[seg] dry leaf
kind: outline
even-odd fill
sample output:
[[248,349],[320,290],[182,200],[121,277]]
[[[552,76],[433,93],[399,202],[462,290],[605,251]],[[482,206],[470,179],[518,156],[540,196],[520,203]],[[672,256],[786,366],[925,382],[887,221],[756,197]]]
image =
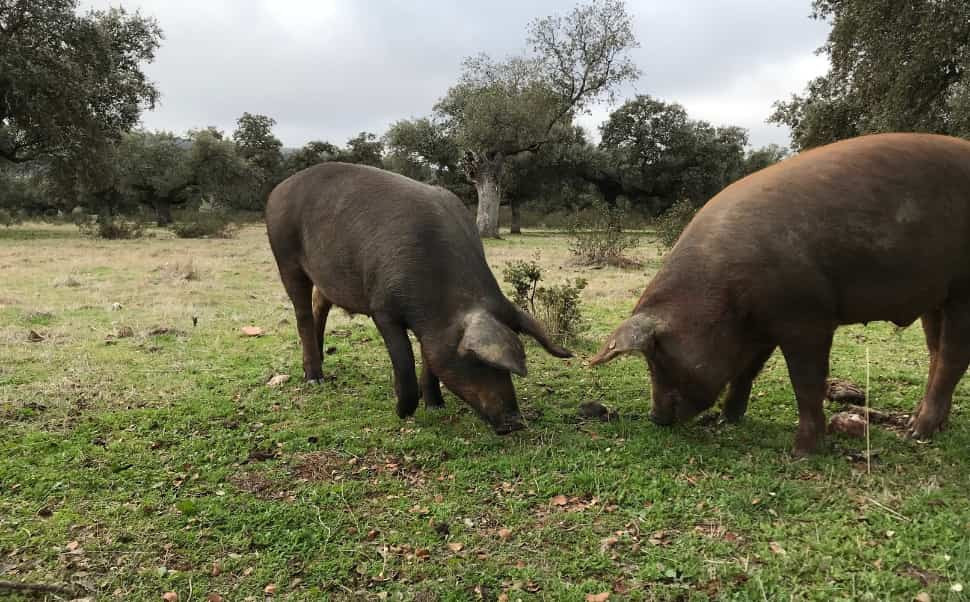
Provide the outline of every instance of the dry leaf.
[[931,596],[926,592],[920,592],[914,598],[916,602],[931,602]]
[[276,594],[277,586],[273,583],[269,583],[271,584],[266,585],[264,589],[264,593],[268,596],[272,596]]
[[586,594],[585,598],[586,602],[606,602],[610,596],[610,592],[603,592],[598,594]]
[[610,537],[606,538],[601,541],[601,551],[605,552],[610,549],[618,543],[619,539],[615,535]]
[[509,602],[509,597],[507,593],[503,592],[498,596],[497,601],[498,602]]
[[771,550],[774,554],[781,555],[786,555],[787,553],[781,545],[776,542],[770,542],[769,546]]
[[223,598],[220,594],[216,593],[213,592],[208,594],[207,599],[206,597],[207,602],[223,602]]
[[290,375],[286,374],[275,374],[266,384],[270,387],[277,387],[285,383],[290,379]]
[[565,506],[568,500],[567,500],[566,496],[562,495],[557,495],[550,499],[550,504],[554,506]]
[[242,334],[246,336],[253,337],[257,337],[261,336],[265,333],[262,328],[255,326],[245,326],[241,328]]
[[422,560],[426,560],[430,558],[430,551],[426,549],[415,549],[415,555],[418,559]]
[[447,546],[453,553],[457,553],[461,551],[464,547],[463,543],[459,542],[452,542],[447,544]]
[[496,532],[499,538],[504,540],[509,538],[512,534],[511,530],[505,528],[501,528]]
[[65,546],[67,550],[72,552],[78,549],[80,546],[79,542],[75,540],[70,542]]
[[177,602],[179,598],[177,592],[167,592],[162,595],[163,602]]
[[217,562],[213,562],[212,568],[210,573],[212,577],[216,577],[220,575],[222,571],[221,563]]

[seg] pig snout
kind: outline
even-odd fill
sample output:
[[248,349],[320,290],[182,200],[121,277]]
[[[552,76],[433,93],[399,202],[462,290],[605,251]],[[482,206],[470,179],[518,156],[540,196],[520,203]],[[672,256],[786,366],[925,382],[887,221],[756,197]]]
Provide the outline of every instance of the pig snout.
[[498,435],[506,435],[516,431],[525,429],[525,425],[520,414],[518,412],[507,414],[490,421],[494,432]]

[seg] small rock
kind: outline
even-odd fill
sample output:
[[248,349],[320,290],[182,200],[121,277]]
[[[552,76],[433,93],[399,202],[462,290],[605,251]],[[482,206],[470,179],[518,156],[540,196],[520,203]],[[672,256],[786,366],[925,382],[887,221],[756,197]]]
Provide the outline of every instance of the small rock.
[[830,420],[829,427],[829,432],[837,432],[856,437],[864,437],[866,431],[867,423],[864,417],[847,412],[840,412],[833,415]]
[[30,330],[27,336],[27,341],[36,343],[37,342],[41,342],[45,340],[45,337],[33,330]]
[[163,594],[162,598],[164,602],[178,602],[179,598],[178,593],[170,591]]
[[262,328],[255,326],[245,326],[240,329],[242,334],[249,337],[257,337],[261,336],[265,333]]

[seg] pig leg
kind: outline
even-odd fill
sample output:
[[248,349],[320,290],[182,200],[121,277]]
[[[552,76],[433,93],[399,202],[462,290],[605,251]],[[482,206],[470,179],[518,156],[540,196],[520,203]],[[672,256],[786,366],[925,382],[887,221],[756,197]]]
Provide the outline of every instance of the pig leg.
[[444,407],[444,401],[441,392],[440,383],[437,377],[431,370],[429,361],[422,344],[422,371],[420,380],[420,384],[426,408],[431,409],[439,409]]
[[281,279],[294,307],[298,333],[300,338],[302,347],[304,376],[307,382],[315,384],[322,384],[322,360],[314,323],[314,314],[312,305],[313,283],[300,267],[290,269],[281,269]]
[[329,312],[332,307],[332,302],[325,298],[319,288],[314,287],[312,295],[312,310],[315,332],[321,359],[322,362],[324,343],[324,335],[327,319]]
[[753,383],[755,379],[775,349],[771,347],[764,350],[760,350],[751,362],[730,384],[728,394],[724,402],[721,418],[724,422],[736,423],[741,420],[746,411]]
[[963,303],[957,304],[948,303],[944,308],[936,362],[926,395],[921,404],[912,426],[911,436],[921,439],[929,438],[942,427],[950,412],[953,392],[957,384],[965,373],[970,362],[970,304]]
[[794,456],[804,456],[814,452],[826,429],[823,407],[832,337],[830,330],[824,338],[812,341],[801,340],[781,345],[797,401],[799,416],[799,424],[793,451]]
[[403,419],[413,415],[416,410],[421,396],[421,392],[416,378],[413,352],[410,339],[404,326],[392,318],[384,314],[375,314],[373,318],[378,329],[383,338],[391,360],[394,373],[394,384],[397,401],[396,411],[398,416]]
[[921,321],[929,354],[929,367],[928,376],[926,384],[926,390],[923,397],[917,406],[909,422],[909,427],[912,428],[923,407],[924,401],[929,394],[939,362],[939,357],[940,339],[943,319],[942,314],[942,310],[936,310],[926,314],[921,317]]

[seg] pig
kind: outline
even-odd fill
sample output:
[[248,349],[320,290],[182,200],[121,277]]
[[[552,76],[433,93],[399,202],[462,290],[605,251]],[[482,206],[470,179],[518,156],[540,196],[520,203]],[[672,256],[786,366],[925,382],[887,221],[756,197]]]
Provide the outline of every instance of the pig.
[[[302,349],[304,377],[310,383],[321,383],[324,333],[328,312],[334,306],[373,318],[392,361],[398,417],[412,416],[422,396],[427,407],[442,407],[441,382],[469,405],[500,435],[524,428],[510,374],[527,375],[524,347],[516,333],[529,334],[553,356],[567,358],[571,353],[551,340],[536,320],[505,297],[490,270],[474,222],[460,200],[449,191],[369,166],[330,162],[308,168],[286,179],[271,192],[266,207],[267,233],[283,284],[293,304]],[[423,369],[419,383],[408,331],[413,332],[420,344]]]
[[925,392],[910,423],[912,437],[928,438],[945,425],[954,389],[970,362],[970,142],[940,135],[893,133],[858,137],[804,152],[746,177],[724,189],[699,210],[641,296],[631,316],[616,328],[590,363],[597,366],[627,352],[640,352],[646,357],[652,385],[652,420],[662,426],[687,420],[712,407],[725,387],[722,419],[736,423],[744,415],[754,379],[776,347],[783,353],[797,402],[799,418],[793,453],[798,456],[814,452],[825,429],[823,405],[833,333],[839,325],[886,320],[905,327],[920,317],[929,353],[929,375]]

